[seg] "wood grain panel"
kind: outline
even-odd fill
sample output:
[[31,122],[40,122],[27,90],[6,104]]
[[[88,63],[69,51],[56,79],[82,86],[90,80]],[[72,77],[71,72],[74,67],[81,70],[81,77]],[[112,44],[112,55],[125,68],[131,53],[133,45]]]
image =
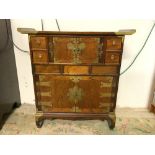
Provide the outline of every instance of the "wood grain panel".
[[[113,103],[113,99],[115,96],[113,90],[113,77],[109,76],[101,77],[95,76],[97,77],[87,76],[71,76],[49,75],[39,75],[39,82],[37,82],[38,92],[37,94],[39,102],[48,103],[45,108],[47,113],[47,110],[49,106],[49,110],[48,112],[70,112],[75,110],[75,112],[80,112],[89,113],[96,112],[98,108],[98,112],[106,112],[108,108],[110,108],[112,101]],[[45,88],[41,90],[40,88]],[[65,109],[69,109],[68,111]],[[47,89],[48,86],[48,91]]]
[[121,52],[123,45],[122,40],[123,42],[123,38],[121,37],[105,37],[106,46],[106,50],[115,50],[119,52]]
[[115,64],[119,65],[121,60],[121,55],[118,53],[106,53],[105,60],[105,64]]
[[[113,78],[108,76],[106,77],[91,77],[90,80],[85,80],[81,79],[78,84],[79,88],[81,88],[82,89],[84,93],[83,98],[77,105],[81,111],[78,112],[83,112],[83,109],[89,109],[91,110],[86,112],[90,113],[88,112],[108,112],[109,109],[111,105],[112,101],[112,100],[114,97],[113,93],[114,93],[112,88],[113,82]],[[111,88],[109,89],[104,89],[106,88]]]
[[59,66],[57,65],[35,65],[35,73],[60,73]]
[[118,67],[114,66],[93,66],[92,69],[92,74],[118,74]]
[[64,69],[64,73],[71,74],[88,74],[88,67],[90,66],[65,66]]
[[45,92],[49,92],[51,88],[49,87],[51,86],[44,86],[36,85],[36,91],[39,92],[37,91]]
[[47,49],[48,48],[47,43],[47,38],[45,37],[39,36],[41,37],[37,36],[31,36],[30,39],[30,45],[32,50],[36,50]]
[[63,76],[57,76],[45,75],[41,75],[39,76],[39,80],[40,82],[36,85],[46,86],[50,87],[50,88],[49,92],[45,92],[41,90],[37,93],[39,94],[38,96],[39,98],[37,99],[41,102],[49,102],[49,105],[45,105],[47,106],[42,109],[42,110],[48,112],[73,112],[73,109],[74,103],[70,102],[68,96],[67,97],[67,93],[69,89],[69,88],[73,86],[73,84],[71,80],[67,78],[63,78]]
[[32,51],[32,59],[33,63],[39,63],[48,62],[48,55],[47,51]]
[[[53,37],[53,42],[54,58],[54,62],[61,63],[98,63],[98,53],[100,40],[99,38],[91,37]],[[78,41],[77,42],[74,40],[78,39]],[[78,48],[79,50],[79,51],[77,50]]]

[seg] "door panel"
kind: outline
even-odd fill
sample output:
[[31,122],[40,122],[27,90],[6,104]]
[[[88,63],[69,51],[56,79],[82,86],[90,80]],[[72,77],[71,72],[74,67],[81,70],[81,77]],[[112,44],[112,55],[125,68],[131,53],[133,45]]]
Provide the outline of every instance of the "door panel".
[[[90,37],[53,37],[53,48],[51,48],[54,52],[54,62],[59,63],[98,63],[98,54],[100,49],[101,51],[100,42],[100,38]],[[52,61],[52,58],[51,59]]]
[[[83,100],[79,101],[78,107],[82,110],[78,112],[93,112],[95,113],[102,112],[108,112],[111,104],[112,102],[112,98],[114,97],[113,90],[113,77],[98,77],[92,76],[94,77],[86,77],[89,79],[83,79],[79,81],[79,87],[84,91],[84,95]],[[89,111],[88,110],[86,111],[85,109],[89,109]],[[77,112],[79,111],[75,111]]]
[[98,76],[64,76],[56,75],[58,76],[48,75],[39,75],[39,81],[36,83],[37,87],[37,98],[40,103],[41,106],[42,104],[42,110],[45,112],[82,112],[89,113],[108,112],[111,105],[115,96],[114,92],[115,82],[114,78],[109,76],[100,77]]

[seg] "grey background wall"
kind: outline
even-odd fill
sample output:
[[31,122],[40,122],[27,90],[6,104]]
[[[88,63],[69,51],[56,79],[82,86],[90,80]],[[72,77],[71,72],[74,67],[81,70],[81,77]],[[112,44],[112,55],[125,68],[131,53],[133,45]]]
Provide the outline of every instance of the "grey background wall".
[[0,19],[0,104],[11,104],[16,102],[20,103],[20,96],[17,73],[15,58],[14,52],[12,44],[9,39],[7,34],[6,21],[8,26],[8,31],[10,34],[11,36],[11,29],[10,22],[8,19],[7,21]]

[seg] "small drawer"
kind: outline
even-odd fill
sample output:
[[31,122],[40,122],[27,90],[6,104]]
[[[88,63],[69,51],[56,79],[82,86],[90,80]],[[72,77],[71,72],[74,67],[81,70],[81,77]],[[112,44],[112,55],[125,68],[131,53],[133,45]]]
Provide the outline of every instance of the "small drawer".
[[48,55],[47,51],[33,51],[32,54],[33,59],[32,57],[33,60],[33,63],[43,63],[48,62]]
[[106,38],[106,50],[122,50],[122,38],[120,37],[110,37]]
[[64,73],[67,74],[88,74],[88,68],[90,67],[86,66],[65,66],[64,69]]
[[35,50],[40,49],[47,49],[47,38],[45,37],[31,37],[30,40],[31,45],[31,49],[34,49],[32,50],[37,49]]
[[120,64],[121,58],[121,54],[117,53],[106,53],[105,58],[105,64]]
[[35,73],[60,73],[59,66],[57,65],[35,65]]
[[92,74],[98,74],[96,75],[107,74],[117,74],[118,72],[118,67],[116,66],[93,66],[92,69]]

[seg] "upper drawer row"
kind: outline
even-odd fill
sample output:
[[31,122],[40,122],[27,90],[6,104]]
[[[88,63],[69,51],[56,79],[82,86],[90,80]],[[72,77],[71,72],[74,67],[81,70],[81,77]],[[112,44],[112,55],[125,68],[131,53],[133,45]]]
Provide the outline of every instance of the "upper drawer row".
[[48,58],[50,62],[61,63],[103,63],[104,59],[104,57],[106,57],[105,53],[116,52],[122,53],[123,43],[123,39],[125,39],[121,36],[119,37],[114,36],[96,37],[68,37],[60,36],[62,37],[57,37],[35,36],[31,36],[30,39],[30,45],[31,51],[42,51],[46,50],[48,53]]

